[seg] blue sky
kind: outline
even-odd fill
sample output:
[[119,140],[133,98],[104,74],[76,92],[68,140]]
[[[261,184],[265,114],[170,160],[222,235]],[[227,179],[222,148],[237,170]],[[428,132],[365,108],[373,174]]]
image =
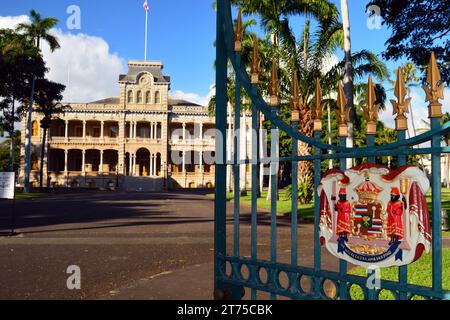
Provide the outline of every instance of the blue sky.
[[[12,1],[0,0],[0,27],[7,25],[10,21],[3,18],[27,15],[32,7],[45,16],[54,16],[60,20],[57,35],[61,38],[64,48],[55,53],[43,52],[51,71],[50,79],[70,85],[65,96],[69,101],[86,102],[118,94],[117,80],[119,73],[126,72],[126,61],[132,59],[144,59],[144,38],[145,12],[143,8],[144,0],[124,0],[120,1],[92,0],[30,0]],[[215,39],[215,13],[212,7],[213,0],[150,0],[149,41],[149,60],[163,61],[165,67],[164,72],[172,77],[172,95],[205,102],[215,78],[213,66],[215,55],[213,44]],[[365,6],[368,1],[356,0],[349,0],[351,25],[352,47],[354,52],[364,49],[380,54],[390,33],[383,25],[380,30],[367,28],[368,17]],[[68,30],[66,23],[69,16],[66,11],[70,5],[78,5],[81,10],[81,30]],[[426,110],[423,100],[423,95],[418,89],[414,96],[416,105],[420,105],[417,110],[417,118],[426,117]],[[303,18],[294,18],[291,23],[292,27],[300,32],[303,26]],[[394,125],[390,111],[381,116],[390,125]],[[391,74],[402,62],[387,62]],[[340,9],[340,0],[333,1]]]
[[[215,54],[213,44],[215,37],[215,13],[212,8],[212,0],[150,0],[149,42],[149,60],[162,60],[165,65],[165,72],[171,75],[173,80],[173,89],[188,92],[193,92],[203,95],[207,94],[210,86],[214,81],[213,63]],[[60,20],[59,28],[66,32],[86,34],[103,38],[110,45],[110,51],[117,54],[126,60],[143,58],[143,46],[145,18],[143,7],[143,0],[109,1],[103,0],[42,0],[38,1],[32,0],[9,1],[1,0],[0,16],[14,16],[27,14],[32,7],[45,16],[54,16]],[[378,53],[382,51],[388,34],[387,30],[369,30],[366,25],[365,1],[350,0],[350,10],[352,27],[353,49],[357,51],[366,48]],[[69,15],[65,12],[70,5],[76,5],[80,7],[82,21],[81,30],[69,31],[66,26],[66,21]],[[301,21],[298,19],[298,27],[301,28]],[[340,1],[335,1],[338,6]]]

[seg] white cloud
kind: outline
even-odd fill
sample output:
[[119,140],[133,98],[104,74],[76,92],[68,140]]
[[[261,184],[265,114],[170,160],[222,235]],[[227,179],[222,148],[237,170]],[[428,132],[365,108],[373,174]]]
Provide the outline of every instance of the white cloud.
[[205,96],[202,96],[198,94],[194,93],[186,93],[180,90],[177,90],[170,94],[173,99],[181,99],[192,102],[196,103],[203,106],[207,106],[212,96],[215,95],[215,85],[211,85],[209,93]]
[[[413,127],[413,119],[417,134],[425,133],[429,128],[427,124],[429,122],[429,118],[428,104],[425,100],[425,95],[424,91],[420,88],[415,88],[411,90],[411,97],[412,99],[410,109],[411,114],[407,114],[408,120],[408,125],[410,129],[411,135],[414,136]],[[382,121],[389,127],[394,128],[395,126],[395,116],[392,115],[392,106],[390,102],[388,102],[386,110],[381,112],[380,119]],[[450,89],[446,88],[444,92],[445,99],[440,101],[443,103],[443,112],[450,112]]]
[[[59,29],[55,29],[51,31],[59,40],[61,48],[52,53],[47,45],[43,45],[43,55],[47,65],[50,70],[47,76],[50,80],[61,83],[67,86],[64,96],[65,102],[88,102],[113,96],[119,96],[118,80],[119,74],[124,73],[126,65],[125,60],[120,57],[116,54],[110,52],[108,43],[101,38],[80,33],[78,34],[65,33]],[[30,21],[26,15],[12,17],[0,17],[0,28],[14,28],[17,24]]]
[[61,48],[52,53],[47,45],[43,50],[44,57],[50,70],[48,74],[49,79],[65,84],[67,88],[63,99],[68,102],[89,102],[113,96],[119,96],[119,91],[118,78],[120,73],[125,73],[126,67],[125,60],[120,57],[116,54],[110,53],[108,43],[101,38],[82,34],[72,34],[64,33],[60,30],[54,30],[54,34],[60,41]]
[[14,29],[18,24],[22,23],[26,23],[30,21],[29,17],[25,15],[20,15],[22,16],[6,16],[0,17],[0,29]]

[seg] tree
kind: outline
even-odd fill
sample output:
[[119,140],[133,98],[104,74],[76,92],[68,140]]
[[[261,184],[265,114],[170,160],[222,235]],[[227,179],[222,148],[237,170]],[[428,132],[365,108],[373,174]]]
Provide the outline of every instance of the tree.
[[[49,81],[45,79],[38,79],[36,82],[36,96],[35,100],[36,104],[36,112],[43,115],[43,118],[40,123],[43,130],[43,134],[41,148],[40,175],[40,187],[42,190],[43,185],[44,160],[46,152],[46,141],[48,129],[50,128],[52,117],[55,115],[63,114],[68,108],[60,103],[63,98],[62,94],[66,87],[61,84]],[[49,154],[49,150],[47,150],[47,155]]]
[[448,62],[450,59],[450,8],[448,0],[427,0],[419,1],[397,0],[371,0],[368,6],[376,5],[381,8],[380,12],[383,19],[383,24],[390,28],[392,33],[386,44],[387,48],[383,54],[384,58],[391,60],[398,60],[402,58],[406,58],[419,66],[426,66],[429,60],[430,52],[434,51],[438,58],[438,62],[442,67],[441,73],[444,82],[450,82],[450,66]]
[[[58,20],[52,17],[42,18],[41,15],[34,10],[31,10],[30,14],[31,20],[30,24],[23,23],[18,26],[17,30],[24,33],[35,46],[40,50],[41,40],[45,41],[49,46],[52,52],[60,47],[59,43],[56,37],[50,34],[50,30],[56,25],[58,24]],[[31,78],[31,91],[27,116],[26,136],[25,147],[25,179],[24,183],[25,191],[28,192],[30,187],[29,182],[31,167],[31,131],[33,107],[34,100],[36,75]]]
[[[18,173],[19,168],[20,164],[20,153],[21,137],[21,133],[18,129],[14,133],[12,141],[11,142],[11,137],[9,137],[0,143],[0,171],[3,172],[9,171],[9,172],[14,172]],[[11,144],[13,147],[13,170],[11,171],[10,164],[10,150]]]
[[[345,59],[330,68],[330,62],[337,51],[341,49],[343,44],[343,33],[342,24],[336,19],[329,19],[319,23],[316,32],[312,32],[309,27],[304,31],[308,34],[300,36],[301,41],[297,41],[291,29],[283,31],[292,35],[284,37],[289,40],[282,45],[281,59],[287,67],[288,75],[295,72],[299,75],[300,105],[300,115],[301,121],[299,130],[308,137],[312,137],[313,131],[312,109],[313,105],[317,79],[321,80],[323,96],[327,96],[336,91],[337,82],[344,77],[347,63]],[[373,53],[364,50],[354,53],[351,58],[355,80],[361,79],[369,74],[373,74],[381,81],[387,77],[388,71],[384,63]],[[299,164],[300,176],[312,175],[312,168],[310,163],[304,162]],[[306,156],[311,154],[310,146],[299,142],[299,156]],[[284,90],[283,94],[286,98],[290,96],[289,87],[290,80],[288,76],[284,76],[286,84],[281,86]],[[305,56],[304,47],[308,51]],[[307,44],[302,43],[306,38]],[[305,62],[304,56],[308,57]]]
[[[2,125],[2,131],[7,131],[10,137],[14,137],[15,127],[15,123],[21,119],[22,111],[22,105],[28,101],[28,92],[31,76],[36,75],[43,76],[46,70],[45,65],[39,52],[36,48],[29,43],[25,37],[11,30],[0,30],[0,70],[3,70],[0,74],[0,96],[2,99],[0,103],[0,110],[1,112],[0,121]],[[14,139],[10,139],[10,153],[9,168],[12,172],[14,168]],[[19,107],[15,107],[18,101]]]

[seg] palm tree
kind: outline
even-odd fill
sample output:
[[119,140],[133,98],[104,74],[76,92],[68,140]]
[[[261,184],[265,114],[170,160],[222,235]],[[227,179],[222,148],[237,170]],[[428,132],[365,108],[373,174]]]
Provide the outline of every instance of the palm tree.
[[[306,35],[302,34],[299,41],[297,41],[291,29],[284,29],[285,39],[292,39],[289,41],[285,41],[281,48],[281,58],[287,67],[288,74],[292,74],[296,71],[299,76],[300,102],[300,116],[302,120],[299,129],[304,135],[312,137],[313,133],[312,105],[314,102],[314,97],[317,79],[321,79],[323,95],[326,96],[335,91],[337,82],[344,77],[347,63],[345,59],[332,67],[327,67],[337,51],[341,49],[343,45],[343,33],[342,24],[335,18],[322,21],[318,25],[317,31],[313,33],[310,29],[309,23],[305,30]],[[363,51],[353,54],[351,57],[352,64],[355,66],[354,71],[355,77],[360,78],[370,73],[382,80],[388,76],[388,70],[384,63],[379,60],[376,55],[368,51]],[[305,177],[311,174],[312,169],[310,163],[302,161],[299,165],[300,176]],[[303,156],[310,155],[310,149],[309,145],[299,142],[299,156]],[[289,97],[289,85],[286,84],[281,86],[284,91],[283,96]],[[289,77],[285,76],[285,81],[290,82]],[[307,53],[303,52],[306,47]]]
[[[31,23],[25,23],[19,24],[17,30],[24,33],[35,46],[40,50],[41,40],[45,41],[49,46],[52,52],[61,47],[56,37],[50,34],[50,30],[59,22],[57,19],[52,17],[42,18],[40,14],[34,10],[31,10],[30,15]],[[25,191],[29,192],[29,181],[31,165],[31,133],[32,117],[34,98],[36,76],[33,76],[31,82],[31,91],[28,112],[26,132],[25,151]]]
[[[45,79],[39,79],[36,83],[36,112],[42,114],[43,118],[40,123],[43,130],[43,133],[41,149],[40,176],[40,188],[43,189],[43,182],[44,160],[46,152],[46,144],[47,132],[51,125],[52,117],[55,115],[63,114],[69,107],[61,104],[60,102],[63,98],[62,93],[65,89],[65,86],[61,84],[52,82]],[[47,157],[48,159],[49,150],[47,152]]]

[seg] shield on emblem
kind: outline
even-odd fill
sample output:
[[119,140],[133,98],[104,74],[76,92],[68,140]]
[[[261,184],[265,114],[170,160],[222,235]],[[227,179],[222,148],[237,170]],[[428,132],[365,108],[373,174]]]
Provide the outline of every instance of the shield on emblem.
[[373,224],[373,216],[371,215],[363,215],[362,218],[362,226],[365,228],[372,228]]

